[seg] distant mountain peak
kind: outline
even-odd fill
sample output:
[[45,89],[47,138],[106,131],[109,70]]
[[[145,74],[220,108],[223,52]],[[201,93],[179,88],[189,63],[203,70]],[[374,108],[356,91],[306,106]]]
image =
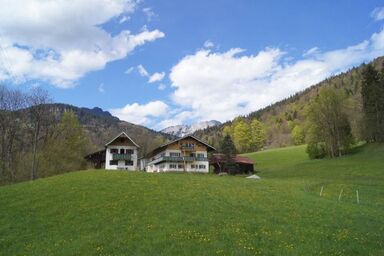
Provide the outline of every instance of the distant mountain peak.
[[204,129],[209,127],[216,126],[221,124],[221,122],[215,120],[212,120],[208,121],[204,121],[196,123],[189,125],[177,125],[168,127],[162,130],[161,131],[161,132],[175,136],[180,137],[181,137],[194,133],[195,131]]

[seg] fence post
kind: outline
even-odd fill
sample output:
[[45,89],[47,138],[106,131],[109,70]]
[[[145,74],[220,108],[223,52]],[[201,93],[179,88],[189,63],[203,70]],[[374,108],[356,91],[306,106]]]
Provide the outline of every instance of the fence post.
[[343,194],[343,189],[341,189],[338,200],[339,202],[341,200],[342,192]]

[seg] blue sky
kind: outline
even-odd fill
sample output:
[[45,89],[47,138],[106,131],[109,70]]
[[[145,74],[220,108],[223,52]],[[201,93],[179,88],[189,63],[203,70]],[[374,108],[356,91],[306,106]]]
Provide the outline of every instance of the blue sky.
[[231,1],[152,1],[148,0],[96,1],[89,0],[63,1],[16,0],[11,3],[4,2],[0,11],[0,79],[4,84],[26,90],[37,85],[47,89],[55,101],[83,107],[100,107],[127,121],[157,129],[173,125],[213,119],[225,121],[258,109],[279,100],[333,75],[382,55],[384,51],[384,9],[382,1]]

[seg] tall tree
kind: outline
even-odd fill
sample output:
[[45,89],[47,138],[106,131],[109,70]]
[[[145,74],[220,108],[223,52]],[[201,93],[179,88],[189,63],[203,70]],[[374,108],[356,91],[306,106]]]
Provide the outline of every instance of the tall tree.
[[221,154],[222,152],[223,154],[225,159],[224,164],[224,166],[222,166],[222,170],[229,172],[230,174],[234,174],[236,171],[237,166],[234,160],[234,159],[236,155],[236,149],[234,144],[229,134],[227,134],[227,136],[226,134],[221,142],[220,147]]
[[304,143],[305,141],[305,135],[303,130],[299,125],[295,125],[291,132],[291,137],[294,144],[295,145],[300,145]]
[[37,157],[38,147],[39,142],[43,137],[49,127],[53,122],[53,118],[51,110],[44,105],[51,102],[51,100],[47,92],[38,87],[34,89],[31,93],[28,98],[28,102],[30,106],[29,111],[31,125],[30,125],[32,148],[32,162],[31,166],[30,179],[33,180],[38,177],[37,168],[38,161]]
[[317,150],[324,149],[326,155],[332,158],[340,156],[349,149],[353,141],[351,129],[346,111],[346,98],[344,92],[331,87],[325,87],[320,90],[319,94],[310,104],[307,111],[308,129],[308,146],[307,150],[311,158],[320,156]]
[[234,121],[233,134],[233,140],[237,150],[240,152],[246,152],[250,150],[252,143],[252,136],[250,128],[248,123],[242,118],[239,118]]
[[264,124],[258,120],[257,119],[253,119],[250,124],[251,136],[251,141],[252,145],[251,146],[252,151],[257,151],[263,148],[265,145],[267,138],[266,129]]
[[372,66],[374,65],[368,64],[364,69],[362,73],[363,77],[362,84],[362,88],[361,95],[362,93],[363,106],[365,129],[365,137],[368,142],[384,142],[384,72],[379,72]]
[[25,107],[25,94],[17,90],[9,90],[4,86],[0,86],[0,179],[4,180],[15,181],[16,160],[23,149],[19,144],[23,135],[23,125],[24,117],[22,109]]
[[41,174],[45,176],[53,175],[84,168],[85,166],[84,156],[86,152],[86,147],[88,142],[84,134],[83,129],[74,113],[70,111],[64,113],[60,122],[57,126],[54,127],[40,153],[44,156],[41,159]]

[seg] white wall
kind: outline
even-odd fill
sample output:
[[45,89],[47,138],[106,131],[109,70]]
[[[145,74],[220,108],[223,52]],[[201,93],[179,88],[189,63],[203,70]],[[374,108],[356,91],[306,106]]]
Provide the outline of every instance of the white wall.
[[[133,146],[115,146],[111,145],[106,148],[106,154],[105,169],[113,170],[120,169],[128,170],[133,171],[138,169],[138,161],[137,163],[138,155],[137,148]],[[110,151],[112,149],[118,149],[118,153],[120,153],[120,149],[125,149],[123,150],[129,149],[133,150],[133,154],[131,156],[131,160],[133,161],[133,165],[131,166],[126,166],[125,164],[125,160],[120,160],[118,161],[118,165],[110,165],[110,160],[112,160],[112,155]]]
[[[155,165],[154,164],[150,165],[147,165],[145,169],[148,172],[164,172],[173,171],[175,172],[180,171],[180,172],[184,171],[184,168],[178,168],[179,163],[180,164],[185,164],[182,162],[163,162],[163,163]],[[199,172],[208,173],[209,171],[209,162],[207,161],[196,161],[192,162],[187,162],[186,165],[186,171],[189,172]],[[164,157],[165,156],[170,156],[170,152],[179,153],[182,155],[182,152],[179,150],[164,150],[166,151],[161,152],[154,157],[155,159],[161,157],[162,154],[165,153]],[[204,157],[207,157],[207,151],[196,151],[195,154],[204,154]],[[170,167],[171,164],[176,164],[177,168],[175,169]],[[198,165],[205,165],[205,168],[200,169]],[[190,167],[195,164],[195,168]]]

